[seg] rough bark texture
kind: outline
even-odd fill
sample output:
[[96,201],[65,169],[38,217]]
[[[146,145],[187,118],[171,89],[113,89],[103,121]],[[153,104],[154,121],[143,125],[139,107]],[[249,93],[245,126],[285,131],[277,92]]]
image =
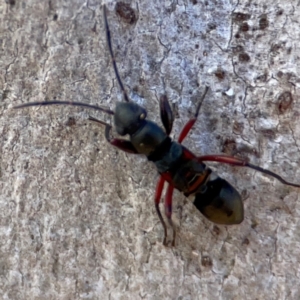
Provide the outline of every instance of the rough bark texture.
[[[212,164],[218,174],[237,187],[242,195],[245,206],[245,221],[239,226],[216,226],[205,219],[182,194],[175,193],[173,218],[178,230],[176,248],[162,246],[163,232],[154,208],[153,198],[157,176],[154,167],[143,158],[122,153],[105,143],[103,127],[87,121],[88,114],[109,121],[109,116],[73,107],[49,107],[13,110],[13,106],[22,103],[55,99],[79,101],[104,105],[114,108],[114,104],[122,99],[114,74],[105,39],[101,3],[94,1],[31,0],[17,1],[7,0],[0,3],[0,134],[0,299],[274,299],[300,299],[300,211],[299,190],[248,169]],[[158,97],[166,92],[176,111],[176,119],[172,137],[176,137],[194,110],[205,84],[211,87],[196,125],[185,145],[198,154],[223,153],[247,157],[251,162],[279,173],[291,181],[300,183],[299,66],[300,40],[299,29],[300,9],[298,1],[232,1],[220,0],[146,1],[138,0],[119,4],[113,0],[107,3],[113,46],[120,73],[131,99],[147,108],[151,119],[159,122]],[[133,15],[125,11],[126,3],[134,10]]]

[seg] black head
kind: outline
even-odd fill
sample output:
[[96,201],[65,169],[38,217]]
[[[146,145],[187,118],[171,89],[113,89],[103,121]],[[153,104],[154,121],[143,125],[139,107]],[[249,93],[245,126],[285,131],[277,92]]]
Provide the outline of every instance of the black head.
[[117,133],[123,136],[124,135],[128,134],[130,135],[134,134],[137,130],[144,126],[146,122],[145,120],[147,116],[147,111],[143,108],[137,104],[132,102],[118,102],[116,106],[115,112],[114,115],[114,122],[116,129]]

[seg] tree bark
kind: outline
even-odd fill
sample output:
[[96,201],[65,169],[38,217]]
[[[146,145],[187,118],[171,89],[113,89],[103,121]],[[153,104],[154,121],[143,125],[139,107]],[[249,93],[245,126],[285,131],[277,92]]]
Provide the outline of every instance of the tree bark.
[[[241,194],[245,205],[245,220],[238,226],[218,226],[206,220],[187,198],[176,191],[173,201],[173,217],[178,236],[175,248],[162,246],[163,231],[155,211],[153,200],[158,176],[153,165],[140,156],[126,154],[110,146],[104,139],[104,128],[87,120],[89,115],[111,123],[110,117],[98,112],[69,106],[41,107],[13,110],[13,106],[23,103],[56,99],[98,104],[114,109],[115,103],[123,98],[115,76],[105,38],[102,8],[98,1],[36,1],[7,1],[0,3],[1,60],[0,77],[0,294],[2,299],[292,299],[300,299],[299,279],[300,275],[300,212],[299,189],[283,185],[274,179],[249,169],[209,164],[217,173],[234,185]],[[171,137],[176,139],[181,129],[192,115],[206,84],[210,90],[201,108],[199,118],[185,145],[199,155],[220,153],[244,157],[253,163],[276,172],[288,180],[300,184],[299,68],[298,64],[300,7],[295,1],[249,2],[220,0],[212,1],[145,1],[107,2],[107,14],[112,36],[112,44],[121,78],[131,100],[146,107],[149,118],[160,124],[158,98],[165,93],[172,104],[176,117]]]

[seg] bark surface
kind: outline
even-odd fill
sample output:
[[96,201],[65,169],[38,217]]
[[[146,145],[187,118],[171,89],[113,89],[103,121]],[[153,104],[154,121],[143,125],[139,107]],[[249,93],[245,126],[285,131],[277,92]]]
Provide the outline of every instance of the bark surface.
[[[177,228],[178,237],[175,248],[162,246],[163,231],[155,211],[153,200],[158,176],[153,166],[142,157],[123,153],[110,146],[104,139],[104,128],[87,120],[89,115],[110,122],[110,117],[98,112],[69,106],[42,107],[13,110],[13,106],[22,103],[55,99],[87,102],[114,108],[115,103],[122,100],[106,44],[101,3],[97,1],[39,1],[35,0],[17,1],[7,0],[0,5],[0,299],[300,299],[300,259],[300,191],[252,170],[215,164],[210,165],[219,175],[235,186],[242,195],[245,207],[245,221],[237,226],[216,226],[205,219],[182,194],[175,193],[173,203],[173,218]],[[211,88],[205,100],[195,127],[184,145],[199,155],[221,153],[246,157],[253,163],[278,173],[288,180],[300,183],[299,63],[300,43],[299,25],[300,9],[298,1],[210,1],[188,0],[180,1],[107,1],[108,19],[111,31],[113,48],[121,77],[131,99],[147,108],[150,119],[159,123],[158,98],[166,92],[177,116],[171,137],[177,138],[180,130],[195,110],[205,84]]]

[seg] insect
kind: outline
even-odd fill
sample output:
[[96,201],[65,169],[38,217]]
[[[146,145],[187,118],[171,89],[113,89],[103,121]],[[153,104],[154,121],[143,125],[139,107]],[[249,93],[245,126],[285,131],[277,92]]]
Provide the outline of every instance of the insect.
[[97,110],[113,116],[116,131],[121,136],[129,135],[129,139],[111,137],[112,126],[104,121],[96,119],[90,116],[89,120],[93,121],[105,126],[105,138],[112,145],[123,151],[133,154],[144,154],[148,160],[154,163],[160,175],[157,185],[154,199],[156,211],[164,230],[163,244],[167,246],[167,227],[160,210],[159,205],[164,185],[168,185],[164,201],[165,215],[173,231],[172,246],[175,246],[176,231],[172,221],[172,197],[174,188],[180,191],[185,195],[194,197],[194,205],[207,219],[218,224],[238,224],[242,222],[244,217],[243,203],[240,195],[234,187],[211,170],[204,162],[209,161],[222,163],[250,168],[273,177],[280,181],[281,183],[299,188],[300,184],[295,184],[287,181],[277,174],[250,163],[243,159],[224,155],[213,155],[197,156],[181,144],[193,127],[198,117],[201,105],[209,89],[205,86],[203,95],[198,104],[194,115],[183,128],[176,142],[169,137],[172,129],[174,118],[167,96],[160,97],[160,115],[164,128],[159,127],[156,123],[147,120],[147,111],[139,105],[130,101],[119,74],[114,55],[111,42],[111,35],[107,19],[106,7],[104,4],[103,11],[107,43],[116,78],[123,94],[124,101],[116,103],[115,111],[97,105],[87,104],[80,102],[56,101],[32,102],[15,106],[16,109],[33,106],[48,105],[74,105]]

